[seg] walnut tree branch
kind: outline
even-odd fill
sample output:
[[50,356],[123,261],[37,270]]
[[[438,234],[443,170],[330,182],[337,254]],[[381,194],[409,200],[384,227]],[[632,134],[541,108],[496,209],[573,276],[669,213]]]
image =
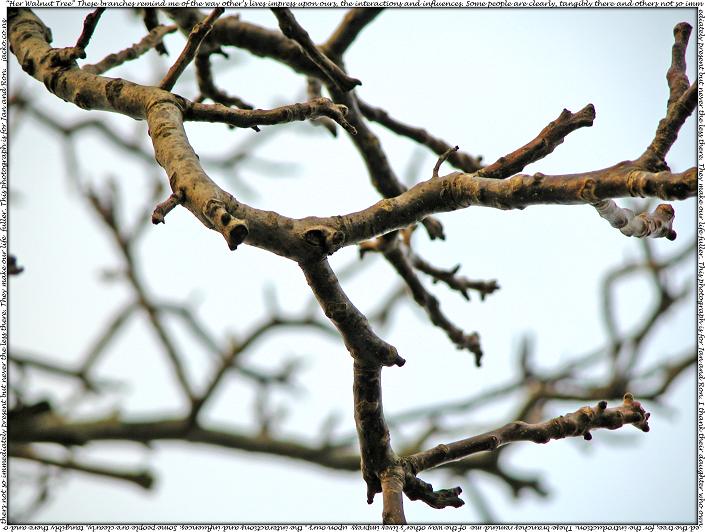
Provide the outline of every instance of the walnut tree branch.
[[285,36],[296,42],[301,48],[303,52],[323,73],[336,87],[343,91],[350,91],[356,86],[361,84],[360,80],[350,77],[323,53],[313,42],[304,28],[300,26],[296,19],[289,9],[285,8],[271,8],[278,21],[280,28]]
[[[424,129],[407,125],[391,117],[388,112],[383,109],[371,106],[362,100],[358,98],[357,101],[360,111],[365,118],[377,122],[396,134],[407,137],[427,147],[440,156],[448,150],[453,147],[444,141],[433,136]],[[448,159],[451,164],[457,168],[465,172],[473,172],[482,168],[481,161],[482,157],[474,157],[461,151],[455,151],[450,154]]]
[[94,32],[100,18],[106,8],[97,8],[96,10],[87,15],[84,21],[82,32],[77,41],[74,47],[85,50]]
[[591,126],[595,117],[595,110],[592,104],[589,104],[576,113],[572,113],[566,109],[562,111],[558,118],[547,125],[534,140],[478,171],[477,176],[495,179],[503,179],[520,171],[529,164],[545,157],[554,151],[557,146],[562,143],[567,135],[579,128]]
[[574,412],[542,423],[530,424],[522,422],[513,422],[493,431],[448,444],[441,444],[429,450],[406,457],[411,469],[415,473],[466,457],[481,451],[492,451],[505,444],[517,441],[532,441],[536,443],[546,443],[553,439],[581,436],[588,441],[592,438],[590,431],[598,428],[617,429],[626,424],[630,424],[645,432],[649,431],[648,419],[650,414],[646,412],[639,402],[634,400],[631,394],[626,394],[622,405],[612,408],[607,408],[607,401],[601,401],[594,407],[584,407]]
[[163,39],[167,34],[172,33],[178,28],[174,25],[165,26],[163,25],[157,25],[143,38],[138,42],[127,48],[116,53],[110,54],[97,63],[93,64],[84,65],[81,70],[94,74],[99,75],[126,62],[137,58],[144,54],[153,48],[157,49],[162,43]]
[[382,9],[378,8],[351,8],[345,15],[343,19],[333,33],[321,47],[324,53],[333,57],[341,57],[347,50],[357,37],[361,31],[381,13]]
[[173,87],[180,76],[188,65],[195,57],[201,43],[212,29],[213,22],[224,12],[224,8],[220,7],[214,9],[203,21],[198,23],[193,29],[188,37],[186,45],[177,59],[160,83],[159,87],[164,90],[170,91]]
[[144,489],[148,490],[153,486],[154,480],[153,474],[149,471],[142,471],[136,472],[118,469],[114,467],[110,467],[90,465],[78,462],[72,459],[66,460],[59,460],[41,455],[37,451],[26,445],[19,446],[10,444],[8,453],[10,457],[23,459],[37,462],[42,464],[93,475],[105,478],[130,482]]

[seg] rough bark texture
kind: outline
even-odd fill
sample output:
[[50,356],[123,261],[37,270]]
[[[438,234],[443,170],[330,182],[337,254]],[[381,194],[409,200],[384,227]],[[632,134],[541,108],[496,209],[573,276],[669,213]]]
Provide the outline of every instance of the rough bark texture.
[[[157,46],[172,27],[158,25],[153,11],[147,9],[144,22],[151,31],[141,42],[96,64],[80,68],[76,62],[89,42],[102,10],[90,15],[75,48],[52,49],[50,31],[30,9],[10,9],[8,33],[10,46],[24,72],[42,82],[50,93],[85,110],[113,112],[148,123],[155,158],[168,178],[170,195],[153,209],[152,223],[164,223],[170,210],[183,206],[207,228],[221,233],[231,251],[244,244],[258,247],[298,263],[324,314],[339,333],[353,360],[353,401],[360,456],[331,447],[296,444],[271,437],[263,420],[261,437],[254,438],[199,425],[198,414],[228,368],[234,366],[245,343],[226,354],[203,395],[194,393],[158,315],[165,310],[150,302],[132,265],[132,243],[115,223],[113,204],[90,194],[92,205],[114,233],[129,268],[128,276],[137,293],[137,304],[128,307],[113,326],[116,330],[136,306],[145,310],[167,352],[193,409],[186,418],[135,423],[116,420],[68,423],[44,416],[46,408],[28,414],[10,427],[9,438],[17,446],[46,441],[71,446],[107,439],[148,442],[166,439],[178,439],[285,456],[337,469],[361,469],[369,503],[382,492],[384,524],[405,524],[402,494],[436,508],[462,505],[459,488],[437,490],[416,476],[424,470],[471,457],[477,468],[493,472],[518,489],[527,485],[502,471],[495,460],[472,456],[484,450],[498,453],[501,446],[514,441],[544,442],[567,437],[591,438],[593,429],[616,429],[628,424],[647,432],[649,415],[616,378],[602,389],[593,388],[571,395],[551,387],[566,375],[538,379],[526,367],[524,377],[539,383],[521,415],[528,415],[544,398],[575,397],[585,401],[624,395],[623,405],[608,409],[606,401],[545,422],[518,421],[479,435],[425,449],[426,435],[405,453],[395,453],[382,403],[382,368],[405,364],[397,349],[375,334],[367,317],[348,299],[326,257],[346,246],[364,243],[360,250],[379,251],[407,284],[415,301],[457,347],[473,352],[479,365],[482,353],[478,333],[464,333],[443,314],[436,298],[422,285],[415,269],[443,282],[468,298],[467,289],[476,289],[483,297],[498,288],[496,282],[470,281],[429,264],[410,250],[410,227],[422,222],[431,238],[444,238],[442,226],[431,215],[477,206],[508,210],[548,204],[589,204],[625,235],[675,238],[672,206],[660,204],[652,214],[637,215],[611,201],[623,197],[647,197],[678,201],[696,195],[697,169],[672,173],[664,160],[686,119],[697,105],[697,87],[685,75],[685,50],[691,29],[686,23],[677,25],[668,80],[670,93],[665,116],[657,126],[654,139],[639,158],[589,172],[555,175],[519,174],[526,166],[547,156],[574,130],[592,125],[596,111],[590,103],[575,114],[565,109],[532,140],[483,168],[481,158],[462,153],[420,128],[404,125],[382,110],[360,101],[354,89],[361,82],[347,74],[342,56],[366,25],[373,21],[380,10],[352,10],[324,45],[317,46],[288,9],[274,9],[283,34],[229,17],[219,18],[221,7],[206,17],[196,9],[164,9],[188,37],[187,45],[158,88],[98,75]],[[207,175],[185,132],[184,121],[220,122],[240,129],[321,118],[330,119],[345,129],[366,165],[369,180],[384,199],[360,211],[327,217],[294,218],[249,206],[221,188]],[[310,99],[269,110],[254,109],[216,88],[208,57],[224,46],[235,46],[261,57],[275,59],[309,78]],[[398,178],[366,118],[423,144],[442,157],[428,179],[408,189]],[[194,103],[170,91],[191,62],[195,60],[202,96],[215,100],[215,104]],[[45,458],[44,463],[109,476],[104,469]],[[671,367],[661,392],[693,361],[689,356]],[[151,483],[150,476],[114,473],[118,477],[140,484]],[[461,170],[439,177],[440,164],[447,160]],[[679,298],[663,291],[659,314]],[[86,381],[86,372],[55,368],[56,372]],[[15,457],[37,460],[29,448],[15,447]],[[655,278],[667,266],[650,262]],[[205,339],[209,338],[193,319],[189,325]],[[251,371],[250,378],[268,383],[268,378]],[[293,324],[327,327],[304,319]],[[284,322],[276,320],[251,337]],[[324,85],[332,99],[319,96]],[[67,136],[72,131],[55,124]]]

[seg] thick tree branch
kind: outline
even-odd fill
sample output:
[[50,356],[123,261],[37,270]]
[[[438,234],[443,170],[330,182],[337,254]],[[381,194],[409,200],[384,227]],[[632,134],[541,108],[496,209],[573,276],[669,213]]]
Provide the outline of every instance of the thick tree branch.
[[383,504],[382,521],[383,525],[395,525],[406,524],[406,519],[404,514],[402,493],[404,488],[405,476],[403,466],[398,465],[389,467],[379,474],[383,496]]
[[697,106],[698,96],[697,84],[693,83],[669,108],[666,117],[659,122],[654,139],[640,159],[649,168],[655,170],[668,169],[667,165],[663,162],[668,152],[676,140],[679,132],[686,119],[691,115]]
[[401,366],[406,362],[399,355],[395,347],[380,339],[372,330],[366,317],[356,308],[343,291],[327,260],[302,263],[300,265],[309,285],[325,314],[337,328],[342,336],[347,349],[360,367],[370,366],[375,369],[382,365],[387,366],[397,365]]
[[541,174],[527,175],[519,174],[504,180],[485,178],[458,172],[420,183],[399,196],[383,200],[364,210],[341,217],[338,226],[351,228],[345,233],[345,245],[355,244],[396,229],[400,229],[416,222],[432,213],[447,212],[475,205],[504,209],[519,209],[538,204],[576,204],[595,203],[603,199],[634,196],[648,197],[658,197],[662,199],[684,199],[695,195],[697,186],[697,172],[694,167],[682,173],[660,172],[654,173],[641,170],[628,161],[603,170],[585,173],[548,176]]
[[204,427],[192,424],[188,417],[172,419],[147,419],[140,421],[125,421],[111,418],[100,420],[57,424],[40,418],[35,424],[24,425],[14,424],[9,428],[9,440],[18,443],[45,442],[56,443],[67,446],[82,445],[98,441],[128,441],[142,443],[167,440],[187,441],[193,443],[199,443],[251,452],[283,456],[334,469],[352,471],[360,471],[360,455],[340,449],[333,449],[301,444],[293,441],[249,436],[224,427]]
[[[393,474],[399,462],[391,446],[391,439],[383,412],[381,381],[381,366],[362,365],[355,361],[353,375],[353,395],[355,420],[361,455],[361,466],[363,478],[367,485],[367,503],[372,504],[375,494],[382,492],[382,473],[388,471]],[[398,478],[391,479],[390,494],[391,499],[395,498]],[[395,500],[391,500],[387,503],[396,508]],[[397,514],[398,508],[390,510]]]

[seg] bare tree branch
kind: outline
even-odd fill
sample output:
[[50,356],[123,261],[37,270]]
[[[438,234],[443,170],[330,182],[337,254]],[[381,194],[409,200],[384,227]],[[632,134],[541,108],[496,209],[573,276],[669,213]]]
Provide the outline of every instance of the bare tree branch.
[[94,74],[99,75],[126,62],[137,58],[144,54],[153,48],[159,50],[159,46],[163,48],[162,40],[167,34],[172,33],[177,29],[175,25],[166,26],[158,25],[150,29],[149,34],[132,46],[121,51],[107,56],[96,64],[83,65],[82,70]]
[[215,8],[207,18],[196,25],[189,36],[186,44],[180,55],[159,84],[159,88],[169,91],[172,89],[181,74],[196,55],[199,47],[201,43],[212,29],[213,22],[224,12],[224,8]]
[[294,16],[288,8],[272,8],[272,11],[276,16],[282,31],[287,37],[293,40],[300,46],[302,51],[322,72],[336,87],[343,91],[348,91],[361,84],[360,80],[350,77],[328,58],[324,54],[312,41],[306,31],[299,25]]

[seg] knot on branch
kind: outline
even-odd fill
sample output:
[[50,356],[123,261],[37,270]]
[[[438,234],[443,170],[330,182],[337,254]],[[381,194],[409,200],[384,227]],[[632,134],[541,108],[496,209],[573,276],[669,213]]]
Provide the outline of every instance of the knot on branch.
[[341,231],[332,228],[328,226],[315,226],[303,232],[303,239],[310,245],[318,248],[327,255],[330,255],[339,249],[345,241],[345,234]]
[[247,225],[244,221],[231,215],[226,209],[224,204],[218,200],[211,199],[207,203],[203,211],[204,216],[212,225],[215,230],[222,234],[226,241],[230,250],[235,250],[237,246],[244,242],[249,233]]
[[58,48],[50,51],[47,56],[49,60],[49,65],[52,67],[70,67],[78,59],[85,59],[86,53],[84,49],[79,47],[72,47]]
[[310,99],[306,104],[311,106],[311,118],[317,118],[323,116],[330,118],[339,124],[352,135],[356,135],[357,131],[355,127],[350,124],[346,119],[348,112],[348,108],[344,105],[340,104],[336,104],[329,99],[324,97]]

